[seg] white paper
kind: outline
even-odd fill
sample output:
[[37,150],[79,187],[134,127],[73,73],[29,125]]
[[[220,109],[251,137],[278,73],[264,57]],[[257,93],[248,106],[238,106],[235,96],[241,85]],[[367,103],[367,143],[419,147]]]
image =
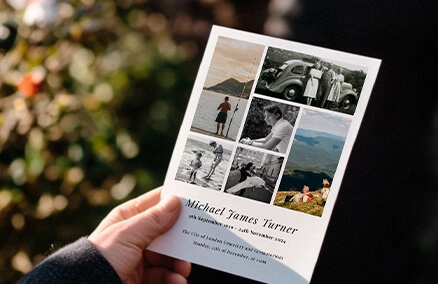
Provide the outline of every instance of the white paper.
[[[172,229],[154,242],[148,249],[170,256],[259,281],[271,283],[309,283],[311,278],[348,161],[380,64],[380,60],[280,39],[214,26],[212,30],[178,137],[163,187],[163,195],[175,194],[179,196],[183,205],[180,217]],[[338,97],[352,95],[328,108],[320,107],[314,98],[308,106],[306,99],[285,100],[284,86],[294,86],[296,93],[304,93],[309,71],[317,57],[326,65],[332,62],[334,71],[341,67],[346,85]],[[272,133],[274,148],[260,148],[263,143],[256,140],[269,136],[273,125],[268,125],[264,106],[276,104],[282,113],[282,124],[276,122],[277,128]],[[228,111],[223,136],[216,134],[218,107],[224,100],[227,95],[232,109]],[[251,176],[239,184],[242,166],[253,163]],[[195,164],[197,153],[203,154],[200,160],[202,165],[196,172],[196,178],[188,181]],[[324,204],[322,188],[324,178],[330,183],[328,196]],[[307,184],[313,197],[305,196],[294,196]],[[266,72],[270,67],[283,72],[276,79]],[[210,178],[204,178],[208,174],[217,159],[221,159]],[[354,91],[360,92],[358,103],[354,103]],[[217,144],[222,146],[222,154],[218,153]],[[273,113],[274,121],[280,116]],[[266,85],[273,91],[267,93]],[[324,79],[316,79],[320,85]],[[239,141],[251,141],[245,144]]]

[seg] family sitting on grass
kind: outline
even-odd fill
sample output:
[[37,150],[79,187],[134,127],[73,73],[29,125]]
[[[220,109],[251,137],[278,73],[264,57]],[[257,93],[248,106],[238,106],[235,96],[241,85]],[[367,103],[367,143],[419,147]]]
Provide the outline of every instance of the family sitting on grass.
[[[287,195],[285,201],[297,203],[304,202],[308,202],[312,200],[314,196],[313,195],[310,191],[309,186],[305,185],[304,184],[302,191],[295,194],[295,195],[291,196]],[[324,206],[328,196],[330,189],[330,184],[327,179],[323,179],[323,187],[321,190],[321,195],[323,202],[322,201],[322,206]]]
[[314,195],[309,192],[309,187],[306,185],[305,184],[301,192],[299,192],[288,199],[286,198],[287,201],[292,202],[298,203],[303,202],[307,202],[311,200],[312,200],[313,196]]

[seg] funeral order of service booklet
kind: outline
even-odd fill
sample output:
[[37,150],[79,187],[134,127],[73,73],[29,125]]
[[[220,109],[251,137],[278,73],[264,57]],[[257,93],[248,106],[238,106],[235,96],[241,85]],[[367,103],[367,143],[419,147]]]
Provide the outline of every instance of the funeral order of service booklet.
[[167,255],[262,282],[275,283],[309,283],[312,275],[353,145],[361,123],[381,61],[376,59],[217,26],[213,26],[177,140],[163,187],[162,196],[174,194],[180,197],[182,205],[180,217],[170,231],[153,242],[148,249]]

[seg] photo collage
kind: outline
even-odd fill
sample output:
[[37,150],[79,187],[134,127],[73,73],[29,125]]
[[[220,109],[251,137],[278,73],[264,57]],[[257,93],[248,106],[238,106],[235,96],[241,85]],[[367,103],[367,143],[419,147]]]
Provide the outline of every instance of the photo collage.
[[366,68],[345,62],[340,62],[313,54],[309,54],[222,37],[218,38],[196,109],[175,179],[193,185],[194,189],[209,189],[233,195],[237,198],[245,198],[316,216],[322,216],[325,204],[330,197],[330,190],[367,73]]

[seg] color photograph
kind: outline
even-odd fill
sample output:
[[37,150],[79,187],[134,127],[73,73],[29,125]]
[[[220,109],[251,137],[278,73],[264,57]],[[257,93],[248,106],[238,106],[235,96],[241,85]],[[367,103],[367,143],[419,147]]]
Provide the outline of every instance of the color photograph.
[[350,116],[342,115],[334,115],[329,113],[304,109],[291,148],[279,187],[276,195],[274,204],[281,207],[298,211],[317,216],[321,216],[327,199],[329,195],[331,184],[335,174],[348,132],[351,122]]
[[251,92],[265,46],[219,36],[208,71],[192,124],[190,131],[235,141],[242,122],[244,114]]

